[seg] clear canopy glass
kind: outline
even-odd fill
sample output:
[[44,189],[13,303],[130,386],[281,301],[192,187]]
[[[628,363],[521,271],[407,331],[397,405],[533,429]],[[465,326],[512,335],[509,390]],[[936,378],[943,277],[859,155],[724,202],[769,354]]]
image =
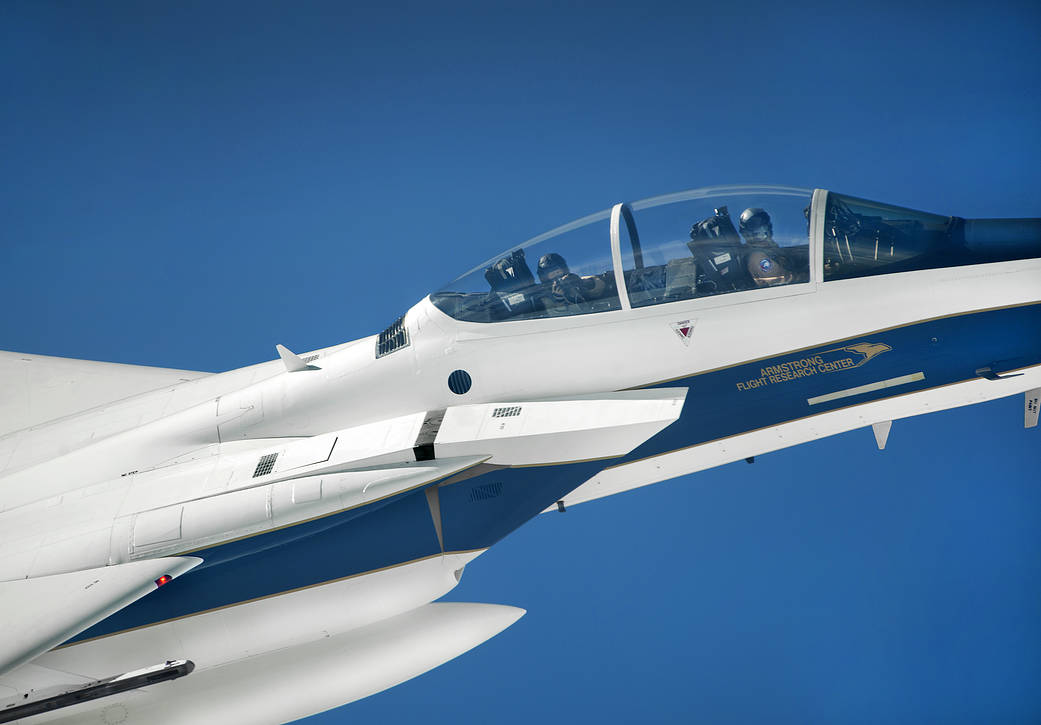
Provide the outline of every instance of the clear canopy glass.
[[1041,219],[965,219],[926,213],[828,192],[825,209],[812,209],[814,194],[808,189],[773,186],[733,186],[698,189],[615,206],[540,235],[485,262],[430,296],[433,303],[447,315],[470,322],[496,322],[605,312],[765,288],[810,283],[810,219],[821,213],[823,282],[882,274],[1041,257]]
[[967,219],[945,216],[894,206],[829,192],[826,208],[823,238],[823,271],[825,282],[884,274],[1041,257],[1041,219]]
[[[496,322],[594,313],[767,287],[803,283],[809,280],[808,222],[812,191],[785,187],[715,187],[648,199],[594,214],[548,232],[492,258],[434,293],[430,299],[440,310],[457,319],[474,322]],[[619,263],[616,270],[612,248],[617,250]],[[626,297],[624,306],[619,295],[619,286]]]
[[609,227],[610,211],[606,210],[575,221],[534,238],[491,259],[458,278],[431,296],[433,303],[446,314],[461,320],[476,322],[492,322],[584,314],[619,309],[620,304],[613,271]]
[[623,221],[618,225],[624,277],[631,305],[637,307],[747,290],[809,282],[809,220],[812,191],[786,187],[718,187],[691,191],[639,201],[619,210]]

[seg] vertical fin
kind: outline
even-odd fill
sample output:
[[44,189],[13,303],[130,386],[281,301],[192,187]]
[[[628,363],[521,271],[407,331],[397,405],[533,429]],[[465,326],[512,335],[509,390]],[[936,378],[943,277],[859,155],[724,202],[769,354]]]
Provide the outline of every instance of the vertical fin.
[[872,424],[872,427],[876,441],[879,450],[884,450],[886,445],[892,424],[892,421],[884,421]]

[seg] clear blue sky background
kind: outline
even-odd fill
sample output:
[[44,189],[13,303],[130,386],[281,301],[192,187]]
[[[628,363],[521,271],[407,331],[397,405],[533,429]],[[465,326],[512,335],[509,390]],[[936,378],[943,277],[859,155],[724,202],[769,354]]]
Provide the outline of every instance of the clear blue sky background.
[[[850,11],[842,3],[489,4],[265,2],[81,3],[6,0],[0,7],[0,304],[0,348],[34,353],[219,371],[272,358],[276,341],[303,351],[374,333],[429,291],[510,244],[619,201],[718,183],[772,183],[823,187],[931,211],[969,216],[1041,216],[1041,11],[1037,3],[887,3]],[[1010,723],[1041,721],[1041,430],[1023,431],[1021,398],[895,423],[887,451],[879,453],[867,429],[539,518],[473,563],[450,598],[520,605],[530,613],[502,635],[431,674],[313,720],[314,724],[403,722]]]

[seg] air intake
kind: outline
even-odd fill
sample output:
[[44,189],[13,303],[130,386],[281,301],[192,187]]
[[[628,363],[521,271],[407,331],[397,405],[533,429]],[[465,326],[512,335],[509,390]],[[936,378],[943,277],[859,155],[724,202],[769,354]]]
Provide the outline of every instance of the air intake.
[[409,337],[407,328],[404,325],[404,315],[396,320],[387,328],[379,334],[376,349],[376,358],[380,358],[409,345]]

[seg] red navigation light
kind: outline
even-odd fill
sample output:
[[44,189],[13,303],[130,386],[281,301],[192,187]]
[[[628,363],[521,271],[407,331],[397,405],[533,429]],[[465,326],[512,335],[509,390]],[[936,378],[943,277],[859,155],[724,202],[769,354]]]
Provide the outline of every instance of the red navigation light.
[[165,574],[155,580],[156,587],[160,587],[170,582],[173,578],[169,575]]

